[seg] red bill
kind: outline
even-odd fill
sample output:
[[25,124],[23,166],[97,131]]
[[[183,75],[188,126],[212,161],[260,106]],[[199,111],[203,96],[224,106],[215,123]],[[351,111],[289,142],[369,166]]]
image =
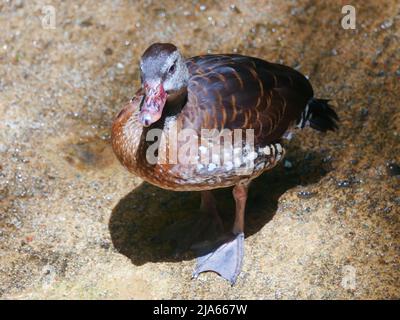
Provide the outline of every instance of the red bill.
[[160,119],[164,107],[167,100],[167,94],[164,89],[162,84],[151,85],[147,83],[144,86],[145,92],[145,96],[140,113],[140,117],[139,118],[141,123],[145,126],[149,126]]

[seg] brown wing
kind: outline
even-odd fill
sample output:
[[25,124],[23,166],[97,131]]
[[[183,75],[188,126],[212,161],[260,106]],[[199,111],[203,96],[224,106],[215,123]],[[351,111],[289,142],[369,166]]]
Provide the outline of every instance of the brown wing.
[[206,55],[190,58],[187,63],[191,76],[188,87],[188,101],[182,112],[185,126],[194,128],[198,130],[202,128],[254,129],[257,145],[265,145],[278,140],[291,125],[300,119],[301,114],[309,100],[313,95],[312,87],[306,78],[298,72],[288,67],[282,65],[269,63],[260,59],[238,55]]

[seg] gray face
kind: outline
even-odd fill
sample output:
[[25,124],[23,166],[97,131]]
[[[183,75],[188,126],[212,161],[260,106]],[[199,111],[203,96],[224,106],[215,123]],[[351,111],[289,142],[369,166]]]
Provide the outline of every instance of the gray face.
[[147,85],[151,88],[154,88],[161,84],[167,93],[172,93],[181,89],[187,85],[189,77],[189,73],[184,60],[182,56],[174,45],[166,43],[157,43],[150,46],[144,53],[141,59],[140,64],[142,85]]

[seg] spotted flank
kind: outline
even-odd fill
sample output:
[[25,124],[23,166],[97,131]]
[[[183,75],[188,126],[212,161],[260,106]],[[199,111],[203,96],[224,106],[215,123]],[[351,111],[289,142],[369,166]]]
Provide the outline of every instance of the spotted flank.
[[[245,144],[243,148],[238,148],[224,149],[220,156],[215,157],[215,154],[209,158],[210,162],[204,163],[198,163],[192,166],[192,171],[187,167],[176,165],[170,172],[186,180],[186,183],[190,182],[196,184],[201,180],[207,180],[208,185],[221,185],[228,186],[233,184],[240,177],[251,180],[266,171],[274,167],[283,157],[285,152],[283,146],[279,143],[273,143],[260,148],[252,148]],[[209,154],[213,147],[208,148],[204,146],[199,146],[199,153]]]
[[285,152],[281,144],[279,143],[274,143],[276,144],[272,144],[265,146],[262,150],[262,151],[269,159],[271,163],[276,163],[282,159],[284,155]]

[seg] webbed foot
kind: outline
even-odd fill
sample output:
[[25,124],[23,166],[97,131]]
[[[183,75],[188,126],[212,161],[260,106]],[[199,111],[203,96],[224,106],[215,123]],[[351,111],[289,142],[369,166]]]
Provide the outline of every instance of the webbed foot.
[[234,285],[241,270],[244,253],[244,233],[240,233],[236,235],[233,235],[227,239],[214,250],[207,250],[207,252],[200,255],[197,259],[197,264],[193,275],[194,279],[198,277],[201,272],[212,271],[217,273],[222,277],[229,281],[232,285]]

